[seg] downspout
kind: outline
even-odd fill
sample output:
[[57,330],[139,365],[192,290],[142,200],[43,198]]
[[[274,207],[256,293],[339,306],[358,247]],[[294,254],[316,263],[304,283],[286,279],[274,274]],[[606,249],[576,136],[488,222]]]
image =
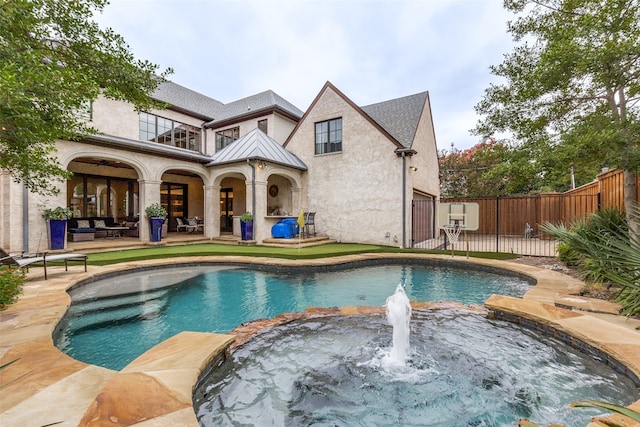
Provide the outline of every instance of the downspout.
[[410,157],[417,153],[415,150],[408,148],[402,148],[395,151],[397,156],[402,156],[402,244],[401,249],[406,247],[406,206],[406,193],[407,177],[406,158],[407,154]]
[[207,130],[206,123],[208,122],[204,122],[202,126],[203,141],[201,141],[202,145],[201,150],[199,151],[203,152],[201,153],[207,155],[207,147],[208,149],[207,140]]
[[402,150],[402,172],[403,170],[402,179],[402,244],[401,249],[403,249],[407,246],[405,245],[406,241],[406,153]]
[[255,190],[256,186],[255,184],[256,174],[256,170],[255,165],[251,164],[251,159],[247,159],[248,166],[249,165],[252,169],[252,207],[251,214],[252,214],[254,218],[253,225],[253,235],[255,238],[256,232],[256,215],[255,217],[256,203]]

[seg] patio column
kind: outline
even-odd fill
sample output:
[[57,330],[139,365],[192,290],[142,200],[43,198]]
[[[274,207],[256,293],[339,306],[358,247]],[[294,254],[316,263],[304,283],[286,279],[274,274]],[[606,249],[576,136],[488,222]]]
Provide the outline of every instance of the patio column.
[[220,195],[221,186],[208,186],[204,185],[204,236],[210,238],[220,236]]
[[150,240],[149,222],[145,215],[145,208],[156,202],[160,203],[161,200],[160,195],[160,188],[163,181],[147,180],[138,180],[139,184],[140,216],[139,214],[139,239],[143,242],[149,242]]

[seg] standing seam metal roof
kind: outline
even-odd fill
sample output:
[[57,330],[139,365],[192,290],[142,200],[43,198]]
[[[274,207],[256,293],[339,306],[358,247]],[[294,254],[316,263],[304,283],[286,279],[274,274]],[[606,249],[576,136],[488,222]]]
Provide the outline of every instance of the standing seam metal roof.
[[206,166],[214,166],[245,161],[249,159],[258,159],[302,170],[307,170],[307,166],[296,156],[292,153],[288,151],[277,142],[260,130],[256,128],[247,134],[216,153],[211,158],[211,162],[207,163]]

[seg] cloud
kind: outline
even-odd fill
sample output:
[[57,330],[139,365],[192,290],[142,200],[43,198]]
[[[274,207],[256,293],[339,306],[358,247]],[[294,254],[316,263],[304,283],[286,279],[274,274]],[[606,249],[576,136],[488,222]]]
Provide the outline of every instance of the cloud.
[[501,62],[503,54],[511,49],[510,37],[506,33],[507,14],[496,0],[343,0],[247,1],[191,0],[112,0],[98,20],[123,35],[137,57],[174,69],[173,81],[224,102],[230,102],[269,89],[273,90],[302,109],[306,109],[326,81],[331,81],[358,105],[365,105],[428,90],[430,94],[438,143],[441,148],[448,148],[452,140],[460,150],[478,142],[468,132],[478,121],[473,108],[492,79],[487,67]]

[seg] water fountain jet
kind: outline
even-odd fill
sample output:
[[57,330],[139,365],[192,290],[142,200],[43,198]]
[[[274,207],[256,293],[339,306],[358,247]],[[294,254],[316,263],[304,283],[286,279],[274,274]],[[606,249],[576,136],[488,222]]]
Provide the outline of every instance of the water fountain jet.
[[386,299],[386,317],[389,323],[393,327],[392,342],[392,347],[388,359],[388,363],[395,366],[405,366],[410,344],[410,322],[412,309],[408,298],[404,290],[402,283],[397,285],[395,293]]

